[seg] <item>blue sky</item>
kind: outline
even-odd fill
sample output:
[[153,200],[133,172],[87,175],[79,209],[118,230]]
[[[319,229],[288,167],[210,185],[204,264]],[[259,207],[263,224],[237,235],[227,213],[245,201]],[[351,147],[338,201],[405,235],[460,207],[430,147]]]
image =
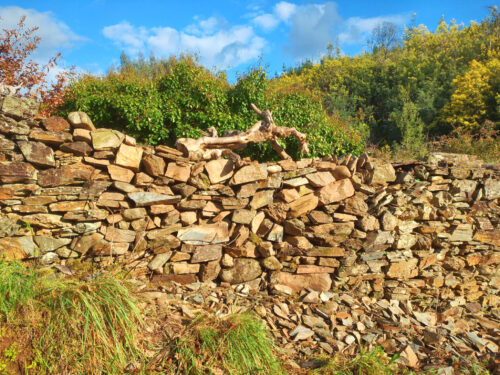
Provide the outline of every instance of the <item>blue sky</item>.
[[151,51],[157,56],[167,56],[187,51],[198,54],[200,62],[215,71],[226,70],[231,78],[262,62],[272,75],[282,70],[283,65],[292,66],[307,58],[316,59],[324,52],[329,41],[338,41],[343,53],[353,55],[361,52],[366,45],[366,41],[374,27],[385,20],[401,26],[409,25],[415,13],[415,24],[423,24],[433,31],[442,15],[448,21],[453,20],[468,25],[471,20],[480,21],[489,13],[487,6],[496,5],[493,1],[474,0],[410,1],[399,0],[301,1],[229,0],[219,1],[99,0],[87,1],[65,0],[18,0],[11,2],[0,0],[0,24],[2,28],[15,24],[21,15],[27,15],[27,24],[40,26],[39,32],[42,41],[34,59],[43,62],[60,50],[63,54],[61,69],[73,65],[80,70],[99,74],[105,72],[111,64],[118,64],[121,50],[134,57],[141,51],[148,57]]

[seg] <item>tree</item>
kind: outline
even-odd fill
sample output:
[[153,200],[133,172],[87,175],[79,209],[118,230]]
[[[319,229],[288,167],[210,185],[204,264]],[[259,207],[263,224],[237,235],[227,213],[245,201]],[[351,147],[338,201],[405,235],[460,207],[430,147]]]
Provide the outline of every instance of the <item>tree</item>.
[[59,73],[54,82],[48,82],[47,77],[50,70],[55,67],[61,57],[60,52],[51,58],[46,64],[42,66],[38,63],[31,60],[30,57],[37,48],[41,38],[35,34],[39,27],[28,28],[25,23],[25,16],[22,16],[19,20],[16,27],[11,29],[3,28],[0,37],[0,82],[4,85],[16,86],[20,88],[17,94],[28,97],[35,97],[42,101],[42,114],[47,114],[55,109],[62,101],[63,92],[66,82],[74,75],[73,71]]
[[388,51],[390,51],[401,44],[402,41],[401,28],[393,23],[385,21],[376,26],[372,31],[371,39],[369,39],[368,44],[372,49],[374,53],[381,52],[383,53],[384,57],[387,57]]

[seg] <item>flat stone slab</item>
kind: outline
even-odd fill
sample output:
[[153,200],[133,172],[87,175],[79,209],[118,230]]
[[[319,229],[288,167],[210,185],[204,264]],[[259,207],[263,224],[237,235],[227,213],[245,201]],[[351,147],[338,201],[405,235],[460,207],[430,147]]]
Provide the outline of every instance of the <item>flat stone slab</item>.
[[228,242],[229,240],[228,224],[224,222],[214,224],[194,225],[189,227],[183,228],[178,231],[177,237],[183,242],[187,244],[200,245],[216,244],[221,243]]

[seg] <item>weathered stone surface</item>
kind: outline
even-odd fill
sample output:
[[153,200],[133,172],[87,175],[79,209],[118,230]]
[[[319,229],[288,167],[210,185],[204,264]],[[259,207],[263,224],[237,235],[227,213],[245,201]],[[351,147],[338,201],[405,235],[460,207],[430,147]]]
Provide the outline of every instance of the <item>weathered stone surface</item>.
[[500,230],[496,229],[498,230],[490,230],[486,231],[482,230],[476,232],[474,236],[474,240],[494,246],[500,248]]
[[351,177],[351,173],[347,167],[343,165],[339,166],[336,166],[331,172],[333,176],[336,180],[346,179]]
[[55,161],[53,152],[51,148],[47,146],[40,142],[33,142],[19,141],[18,145],[27,161],[37,166],[46,167],[51,167],[55,166]]
[[45,131],[40,129],[33,129],[29,134],[29,138],[49,145],[58,146],[66,142],[71,142],[73,139],[70,133],[66,132]]
[[99,151],[110,150],[114,150],[118,148],[122,143],[125,137],[124,134],[116,130],[110,129],[103,129],[98,129],[91,132],[92,143],[94,150]]
[[277,224],[274,224],[270,232],[268,233],[267,238],[268,241],[278,242],[282,242],[283,240],[284,230],[282,226]]
[[354,188],[350,179],[344,179],[330,183],[317,191],[317,194],[320,204],[325,205],[341,201],[354,195]]
[[55,238],[47,236],[34,236],[34,240],[39,249],[42,254],[47,252],[54,251],[63,246],[70,244],[72,240],[68,238]]
[[81,141],[91,144],[92,140],[91,133],[89,130],[79,128],[75,128],[73,132],[73,137],[75,141]]
[[88,208],[89,208],[88,203],[87,201],[63,201],[61,202],[53,203],[49,205],[49,208],[51,212],[63,212],[82,211]]
[[212,160],[205,164],[205,168],[211,183],[216,184],[226,180],[232,177],[234,173],[234,164],[231,160],[225,159],[219,159],[215,160]]
[[173,273],[177,275],[188,274],[195,274],[199,272],[200,270],[200,264],[191,264],[184,262],[175,262],[170,265],[172,272]]
[[171,204],[176,203],[180,201],[182,197],[179,195],[168,195],[150,192],[133,192],[128,194],[128,196],[136,205],[140,207],[157,205],[164,204]]
[[307,194],[289,203],[289,207],[290,209],[288,214],[290,218],[294,218],[299,217],[315,209],[318,205],[319,200],[318,197],[313,194]]
[[500,180],[497,179],[497,180],[490,178],[485,181],[484,186],[484,195],[487,200],[491,200],[495,199],[500,198]]
[[3,99],[0,98],[1,104],[1,111],[5,114],[11,117],[18,119],[34,117],[38,113],[39,107],[39,103],[34,99],[18,97],[8,95],[3,97]]
[[239,185],[244,184],[255,181],[264,180],[268,177],[267,167],[265,164],[261,164],[253,163],[253,164],[245,166],[239,169],[234,175],[231,180],[231,185]]
[[139,207],[137,208],[133,208],[125,209],[122,213],[122,215],[124,219],[129,221],[144,218],[147,214],[147,212],[145,208]]
[[104,220],[109,214],[108,210],[100,209],[90,209],[92,210],[87,210],[79,212],[66,212],[63,217],[64,220],[71,221],[97,221]]
[[93,150],[90,145],[86,142],[82,141],[77,141],[75,142],[65,143],[60,146],[60,150],[64,152],[72,153],[75,155],[81,156],[85,156],[90,155],[93,151]]
[[335,179],[329,171],[320,171],[322,172],[318,172],[306,175],[306,177],[309,181],[310,184],[314,187],[322,187],[327,185],[335,181]]
[[94,233],[92,234],[84,235],[77,240],[74,247],[73,246],[73,250],[83,255],[87,253],[92,247],[100,242],[104,239],[103,235],[99,233]]
[[361,193],[357,193],[352,197],[347,199],[343,202],[344,206],[343,211],[345,213],[354,215],[359,216],[364,216],[368,211],[368,206],[366,202],[366,196]]
[[201,265],[199,274],[201,282],[206,282],[216,280],[219,275],[221,268],[220,264],[218,260],[215,260]]
[[316,274],[333,273],[335,272],[335,268],[331,267],[312,265],[299,265],[297,268],[296,273],[299,274]]
[[[58,116],[51,116],[51,117],[43,119],[42,121],[42,125],[44,126],[46,130],[50,132],[59,133],[69,129],[70,128],[70,124],[63,118]],[[68,134],[70,133],[65,133]]]
[[177,234],[177,236],[183,243],[197,245],[202,245],[223,243],[229,241],[229,237],[228,226],[226,222],[222,222],[214,224],[193,225],[189,227],[180,229]]
[[372,231],[377,230],[381,227],[380,226],[378,219],[376,217],[367,214],[360,219],[358,220],[357,224],[360,229],[364,231]]
[[144,169],[148,174],[157,177],[157,176],[161,176],[164,174],[165,170],[165,166],[166,164],[164,159],[160,157],[153,155],[147,155],[143,157],[142,161]]
[[116,155],[115,164],[124,167],[128,168],[134,171],[138,172],[142,158],[143,151],[142,147],[130,146],[123,143],[119,148]]
[[188,165],[182,165],[175,163],[168,163],[167,170],[165,174],[166,176],[171,178],[177,181],[186,182],[189,180],[191,171],[191,167]]
[[28,124],[24,121],[17,121],[0,113],[0,133],[11,135],[26,135],[30,133],[30,128]]
[[274,190],[264,190],[256,193],[253,197],[251,202],[250,203],[250,207],[255,210],[264,207],[273,203],[273,200]]
[[155,257],[148,264],[148,268],[152,271],[158,271],[162,270],[166,262],[170,259],[172,255],[172,251],[167,251],[167,252],[155,255]]
[[71,185],[80,184],[84,182],[88,182],[94,172],[94,168],[82,163],[74,163],[76,164],[67,165],[56,168],[40,171],[38,175],[38,182],[41,187],[53,187]]
[[305,185],[309,183],[309,181],[307,178],[303,177],[296,177],[298,178],[294,178],[286,180],[283,181],[283,185],[291,187],[299,187]]
[[450,241],[468,241],[472,240],[473,234],[472,225],[468,224],[459,224],[454,230],[450,238]]
[[205,246],[197,246],[195,250],[191,259],[191,263],[198,263],[207,262],[220,259],[222,256],[222,246],[218,245],[207,245]]
[[391,278],[401,279],[405,279],[412,278],[418,276],[418,270],[417,265],[419,259],[413,258],[409,260],[392,264],[387,272],[387,276]]
[[68,118],[69,121],[74,128],[82,128],[87,130],[92,131],[96,130],[95,127],[92,122],[88,115],[84,112],[78,111],[80,112],[73,112],[69,113]]
[[307,251],[307,255],[309,256],[322,257],[344,257],[345,255],[345,251],[343,248],[339,247],[329,247],[315,246],[315,247]]
[[129,243],[135,241],[136,236],[136,232],[132,230],[119,229],[114,227],[108,227],[106,233],[105,239],[108,241],[113,242],[120,242]]
[[375,162],[373,167],[375,168],[369,172],[367,183],[373,185],[384,185],[388,183],[388,182],[392,182],[396,180],[396,176],[395,171],[391,164],[389,163]]
[[233,211],[232,217],[232,221],[235,223],[240,224],[250,224],[256,214],[256,211],[252,210],[242,209],[238,209]]
[[18,237],[0,238],[0,258],[8,261],[21,260],[32,257],[38,255],[35,251],[35,246],[30,235],[26,237]]
[[259,277],[262,273],[262,269],[258,261],[254,259],[246,258],[235,258],[234,261],[234,267],[229,269],[223,269],[220,275],[222,280],[231,284],[238,284],[250,281],[255,279]]
[[133,171],[129,169],[125,168],[115,165],[108,165],[107,168],[108,172],[113,180],[115,181],[119,181],[128,183],[131,182],[134,177],[135,176]]
[[37,177],[37,171],[31,164],[22,162],[6,162],[4,163],[0,163],[0,182],[9,184],[10,183],[29,183],[34,181]]
[[332,284],[332,280],[328,274],[323,273],[303,275],[292,274],[287,272],[276,272],[271,275],[271,283],[274,284],[284,285],[290,287],[293,291],[297,293],[303,290],[308,289],[314,290],[320,292],[322,292],[330,290]]

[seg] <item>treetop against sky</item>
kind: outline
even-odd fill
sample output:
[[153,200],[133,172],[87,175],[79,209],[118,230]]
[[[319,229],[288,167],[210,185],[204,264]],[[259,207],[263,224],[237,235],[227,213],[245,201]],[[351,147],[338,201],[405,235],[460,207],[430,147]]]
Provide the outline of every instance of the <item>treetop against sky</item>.
[[38,34],[43,38],[33,58],[43,63],[60,50],[64,56],[60,69],[74,65],[81,71],[104,74],[111,64],[118,65],[121,51],[133,57],[141,53],[147,57],[152,53],[157,57],[186,52],[196,54],[202,64],[217,71],[227,70],[230,80],[253,65],[264,64],[272,74],[282,70],[283,65],[292,66],[306,59],[318,59],[325,51],[329,42],[340,48],[341,53],[352,55],[362,52],[366,47],[366,42],[375,27],[383,22],[390,22],[402,28],[414,24],[424,24],[433,31],[441,17],[467,25],[472,21],[480,21],[489,11],[487,7],[495,4],[490,1],[445,0],[437,2],[433,0],[405,1],[390,0],[326,1],[298,1],[232,0],[214,1],[104,0],[82,1],[46,0],[42,2],[34,0],[17,0],[9,4],[5,0],[0,7],[0,24],[2,28],[14,26],[22,15],[26,15],[26,25],[39,27]]

